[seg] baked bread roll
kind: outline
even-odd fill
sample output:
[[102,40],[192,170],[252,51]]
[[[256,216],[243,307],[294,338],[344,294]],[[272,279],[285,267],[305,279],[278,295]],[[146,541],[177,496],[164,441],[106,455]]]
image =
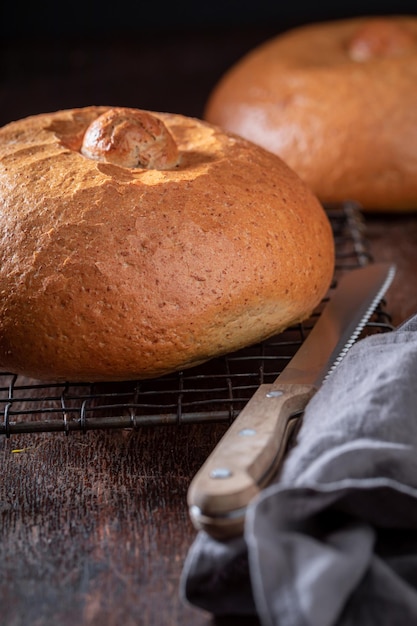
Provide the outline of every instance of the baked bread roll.
[[417,210],[417,17],[405,16],[355,18],[301,26],[273,38],[250,52],[225,74],[213,90],[206,105],[205,119],[254,142],[280,156],[304,180],[323,203],[339,202],[350,199],[360,202],[365,210]]
[[0,368],[39,379],[85,381],[127,380],[153,377],[192,366],[267,337],[308,316],[326,293],[332,276],[334,260],[333,235],[324,209],[304,183],[275,155],[199,120],[178,115],[115,107],[90,107],[33,116],[0,128],[0,291]]

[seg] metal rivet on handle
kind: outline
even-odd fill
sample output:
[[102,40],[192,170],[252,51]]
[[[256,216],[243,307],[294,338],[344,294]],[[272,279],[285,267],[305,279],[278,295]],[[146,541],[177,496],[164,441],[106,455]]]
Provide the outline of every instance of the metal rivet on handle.
[[226,468],[217,468],[213,470],[212,470],[210,474],[210,477],[216,479],[223,479],[228,478],[232,476],[232,472],[230,469]]
[[257,431],[255,429],[251,428],[245,428],[241,430],[237,433],[241,436],[251,436],[255,435]]
[[278,397],[282,395],[283,395],[284,392],[279,390],[275,390],[268,392],[266,395],[266,397],[271,398]]

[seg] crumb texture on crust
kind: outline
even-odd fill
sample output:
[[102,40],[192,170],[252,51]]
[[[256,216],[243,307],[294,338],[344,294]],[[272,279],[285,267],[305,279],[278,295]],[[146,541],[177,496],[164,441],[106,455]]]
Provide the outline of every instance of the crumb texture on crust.
[[0,367],[39,379],[104,381],[154,377],[193,365],[267,337],[308,316],[324,296],[332,278],[334,263],[334,241],[328,219],[320,203],[298,176],[275,155],[200,120],[167,113],[148,112],[172,139],[178,153],[173,167],[153,169],[150,164],[127,165],[83,154],[84,136],[96,121],[111,118],[113,107],[89,107],[29,117],[0,128],[0,290]]
[[280,156],[310,187],[322,202],[339,202],[350,199],[360,202],[365,210],[388,211],[417,209],[417,45],[417,16],[382,16],[354,18],[306,25],[289,31],[271,39],[250,52],[231,67],[215,87],[208,100],[204,116],[206,120],[244,137]]

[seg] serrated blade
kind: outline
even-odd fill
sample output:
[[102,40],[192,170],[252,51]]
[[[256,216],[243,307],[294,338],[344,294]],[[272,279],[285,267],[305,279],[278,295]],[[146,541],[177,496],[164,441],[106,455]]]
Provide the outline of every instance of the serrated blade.
[[354,270],[344,275],[308,336],[292,359],[273,383],[261,385],[225,434],[192,481],[188,491],[188,505],[191,519],[197,529],[202,529],[217,538],[224,539],[242,533],[246,508],[253,498],[272,478],[282,461],[289,437],[298,418],[294,418],[295,414],[301,414],[309,401],[320,386],[332,373],[358,337],[391,283],[395,274],[395,266],[388,263],[374,263],[365,267]]
[[276,382],[285,383],[311,384],[318,388],[337,366],[357,339],[391,283],[395,274],[395,266],[387,263],[376,263],[347,273],[341,280],[333,296],[323,310],[312,331],[291,360],[278,377]]

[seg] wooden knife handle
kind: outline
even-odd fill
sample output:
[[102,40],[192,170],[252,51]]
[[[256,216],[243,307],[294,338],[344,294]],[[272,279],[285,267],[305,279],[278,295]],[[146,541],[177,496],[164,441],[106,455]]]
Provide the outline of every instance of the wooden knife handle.
[[240,534],[243,529],[245,510],[248,504],[273,477],[282,461],[292,429],[295,414],[303,411],[306,405],[317,389],[311,385],[289,384],[279,385],[277,381],[271,385],[261,385],[225,434],[192,481],[188,491],[188,504],[192,521],[196,528],[204,530],[213,536],[221,539]]

